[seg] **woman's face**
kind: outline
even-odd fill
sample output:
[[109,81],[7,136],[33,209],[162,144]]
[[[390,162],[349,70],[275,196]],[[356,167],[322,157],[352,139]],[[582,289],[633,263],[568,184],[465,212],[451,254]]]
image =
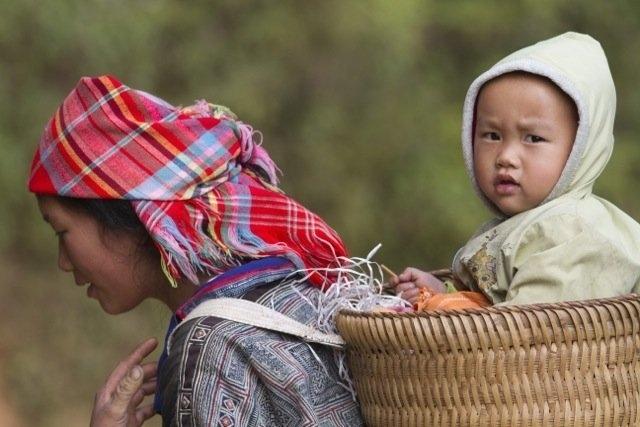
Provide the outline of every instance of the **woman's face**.
[[88,297],[96,299],[107,313],[116,314],[128,311],[135,307],[148,297],[155,297],[159,286],[164,281],[158,264],[153,262],[149,256],[140,255],[137,240],[133,235],[122,232],[115,233],[102,230],[97,220],[85,212],[68,207],[52,196],[39,196],[38,205],[44,220],[50,224],[58,237],[58,265],[61,270],[73,273],[75,285],[82,286],[88,285],[87,292]]

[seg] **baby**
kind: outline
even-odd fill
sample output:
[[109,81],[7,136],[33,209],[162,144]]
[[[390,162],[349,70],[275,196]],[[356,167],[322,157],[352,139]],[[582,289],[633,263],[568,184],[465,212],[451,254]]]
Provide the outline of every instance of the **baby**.
[[[481,199],[497,217],[483,225],[454,256],[452,271],[461,284],[469,290],[483,293],[493,304],[520,304],[602,298],[640,291],[640,224],[609,202],[592,194],[593,184],[604,168],[613,150],[613,128],[616,98],[614,85],[605,55],[599,43],[587,35],[567,33],[520,50],[506,57],[476,79],[468,90],[463,110],[462,144],[465,163],[474,188]],[[432,293],[445,292],[445,286],[438,278],[414,268],[408,268],[394,280],[396,292],[413,303],[417,300],[421,287]]]

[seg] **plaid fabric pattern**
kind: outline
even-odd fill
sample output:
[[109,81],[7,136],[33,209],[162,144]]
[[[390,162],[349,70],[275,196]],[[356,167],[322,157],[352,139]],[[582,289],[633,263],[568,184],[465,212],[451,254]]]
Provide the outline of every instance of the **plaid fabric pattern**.
[[[136,212],[155,242],[161,254],[163,268],[172,283],[183,275],[196,284],[198,271],[217,273],[236,265],[238,258],[258,258],[275,255],[287,257],[300,269],[320,269],[335,265],[340,257],[347,255],[340,237],[322,219],[282,193],[277,187],[277,168],[264,148],[254,142],[255,133],[251,127],[238,120],[230,110],[201,101],[187,108],[177,108],[150,94],[129,88],[110,75],[93,78],[83,78],[67,97],[47,125],[33,160],[28,186],[36,194],[86,198],[131,200]],[[321,285],[323,278],[316,273],[310,280]]]

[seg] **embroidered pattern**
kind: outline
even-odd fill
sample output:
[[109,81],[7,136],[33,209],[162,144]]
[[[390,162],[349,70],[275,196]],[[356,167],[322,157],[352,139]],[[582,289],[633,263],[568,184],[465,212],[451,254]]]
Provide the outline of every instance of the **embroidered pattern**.
[[495,257],[489,254],[487,247],[497,236],[497,232],[495,231],[485,237],[485,240],[478,251],[470,257],[466,257],[461,260],[474,280],[477,287],[482,291],[486,293],[489,293],[491,287],[493,287],[497,282],[496,270],[497,264]]
[[[292,337],[238,323],[209,317],[192,320],[192,324],[177,332],[174,338],[171,357],[180,358],[180,363],[175,365],[176,371],[164,373],[171,377],[178,375],[180,379],[176,390],[164,390],[179,394],[175,424],[182,426],[206,425],[211,426],[358,426],[362,424],[358,407],[348,392],[339,385],[339,378],[331,349],[318,345],[310,345]],[[312,293],[320,290],[304,285],[281,285],[263,295],[258,301],[306,324],[313,318],[312,309],[299,294],[312,299]]]

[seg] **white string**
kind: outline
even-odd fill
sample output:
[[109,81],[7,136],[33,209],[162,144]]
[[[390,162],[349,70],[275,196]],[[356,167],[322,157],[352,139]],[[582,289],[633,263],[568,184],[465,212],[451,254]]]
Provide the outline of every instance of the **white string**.
[[[315,274],[320,273],[326,277],[333,277],[333,281],[323,287],[323,292],[316,293],[313,301],[294,287],[295,292],[311,307],[315,314],[315,322],[312,326],[325,333],[336,334],[335,317],[340,311],[345,309],[362,312],[382,307],[411,307],[410,303],[398,296],[382,294],[384,287],[384,275],[382,267],[372,260],[382,245],[378,244],[368,253],[366,257],[340,258],[341,266],[334,268],[324,268],[295,271],[292,275],[302,275],[302,277],[292,281],[292,285],[304,282]],[[334,359],[337,366],[340,379],[339,384],[350,392],[354,400],[356,400],[356,391],[348,370],[344,350],[334,350]]]

